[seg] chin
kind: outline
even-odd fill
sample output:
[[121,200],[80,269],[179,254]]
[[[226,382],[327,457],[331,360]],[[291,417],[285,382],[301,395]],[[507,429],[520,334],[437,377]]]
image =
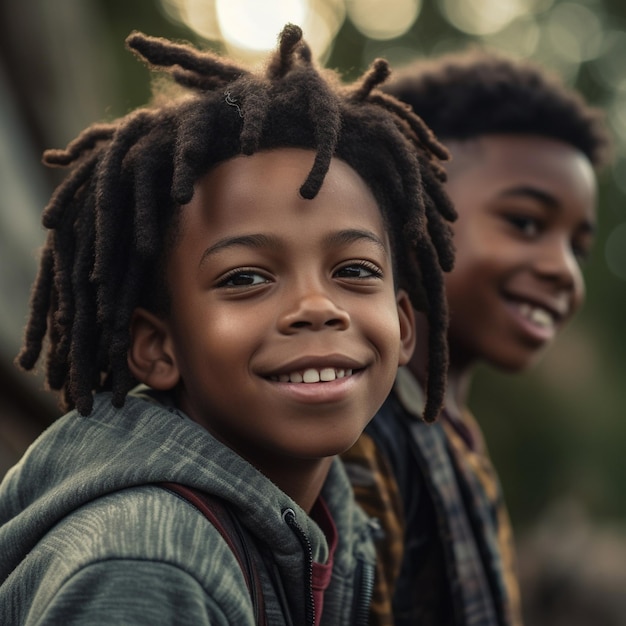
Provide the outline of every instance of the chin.
[[539,363],[543,356],[544,352],[542,349],[537,351],[526,351],[522,354],[512,355],[499,355],[485,361],[491,366],[504,372],[510,374],[521,374],[535,366]]
[[352,447],[356,442],[361,433],[347,437],[337,438],[330,442],[327,437],[323,441],[315,442],[309,441],[305,449],[304,445],[298,452],[294,451],[296,456],[301,458],[318,459],[336,456],[342,454]]

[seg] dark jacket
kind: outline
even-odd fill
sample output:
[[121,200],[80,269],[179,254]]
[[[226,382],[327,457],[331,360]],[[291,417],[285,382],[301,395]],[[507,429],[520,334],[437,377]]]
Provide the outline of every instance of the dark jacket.
[[378,624],[389,624],[385,617],[392,601],[396,626],[521,626],[521,613],[512,532],[497,476],[491,463],[478,425],[468,412],[457,422],[444,413],[435,424],[426,424],[421,418],[424,405],[423,391],[407,368],[401,368],[392,393],[355,446],[343,457],[360,503],[367,512],[380,520],[386,537],[378,546],[383,557],[373,606]]

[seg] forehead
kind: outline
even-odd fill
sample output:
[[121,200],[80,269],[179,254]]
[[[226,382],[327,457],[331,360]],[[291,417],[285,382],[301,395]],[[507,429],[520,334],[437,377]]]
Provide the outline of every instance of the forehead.
[[310,235],[346,229],[365,228],[374,231],[377,236],[386,240],[383,218],[377,203],[365,181],[344,161],[334,157],[319,193],[311,200],[303,199],[298,192],[314,163],[315,151],[292,148],[281,148],[245,156],[238,156],[219,164],[198,180],[191,203],[182,207],[180,235],[188,239],[210,239],[233,236],[243,233],[263,233],[271,231],[272,235],[285,240],[301,240]]
[[533,188],[555,198],[560,205],[580,207],[590,218],[595,210],[597,186],[594,170],[589,160],[581,151],[562,141],[534,135],[488,135],[466,141],[452,141],[447,143],[452,156],[448,171],[448,189],[454,201],[461,195],[470,192],[494,195],[513,188]]

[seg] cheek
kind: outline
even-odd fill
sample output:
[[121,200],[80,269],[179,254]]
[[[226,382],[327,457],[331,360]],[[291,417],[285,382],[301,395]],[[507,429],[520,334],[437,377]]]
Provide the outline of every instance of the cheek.
[[584,303],[586,299],[586,285],[584,276],[578,267],[577,272],[574,278],[574,295],[572,301],[572,313],[574,313],[580,309]]
[[258,340],[260,324],[259,316],[251,315],[249,310],[247,315],[243,315],[241,310],[226,308],[227,309],[212,310],[209,317],[197,319],[195,324],[197,343],[192,349],[201,350],[205,353],[205,358],[224,363],[233,362],[255,346]]
[[363,305],[362,311],[367,312],[371,312],[363,322],[369,330],[370,335],[381,353],[386,354],[393,353],[393,359],[400,348],[400,321],[397,306],[394,299],[393,304],[380,305],[379,307]]
[[[457,242],[457,251],[453,270],[445,278],[458,283],[468,283],[481,282],[489,277],[502,276],[528,264],[532,257],[533,251],[529,246],[494,235],[490,237],[480,237],[466,238]],[[465,284],[465,289],[470,286]]]
[[444,275],[444,281],[447,300],[452,300],[461,297],[476,290],[488,279],[489,275],[493,273],[495,265],[488,255],[477,251],[470,254],[464,253],[457,256],[453,270],[449,273]]
[[236,309],[224,308],[214,308],[211,315],[211,319],[206,321],[207,326],[211,326],[206,330],[214,338],[220,338],[224,341],[230,341],[245,336],[246,331],[251,327],[247,320],[242,319],[241,312]]

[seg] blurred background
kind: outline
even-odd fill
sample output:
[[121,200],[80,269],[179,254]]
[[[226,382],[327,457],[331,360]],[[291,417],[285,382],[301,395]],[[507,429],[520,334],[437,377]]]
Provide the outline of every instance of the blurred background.
[[356,78],[376,56],[385,56],[394,65],[476,44],[539,61],[558,73],[592,103],[604,109],[615,143],[615,163],[601,174],[600,222],[596,250],[586,268],[588,303],[538,368],[522,376],[508,376],[480,369],[472,392],[472,407],[480,419],[503,485],[518,539],[528,621],[530,625],[626,624],[626,333],[623,327],[626,305],[626,3],[622,0],[137,0],[0,0],[0,476],[18,459],[32,439],[58,415],[55,400],[44,391],[40,375],[25,375],[14,368],[13,359],[20,347],[38,251],[44,237],[39,215],[60,175],[41,166],[40,153],[47,147],[62,147],[91,122],[116,118],[150,99],[149,73],[124,47],[124,39],[133,28],[154,35],[182,39],[254,63],[275,45],[280,28],[288,21],[300,24],[320,63],[339,70],[346,79]]

